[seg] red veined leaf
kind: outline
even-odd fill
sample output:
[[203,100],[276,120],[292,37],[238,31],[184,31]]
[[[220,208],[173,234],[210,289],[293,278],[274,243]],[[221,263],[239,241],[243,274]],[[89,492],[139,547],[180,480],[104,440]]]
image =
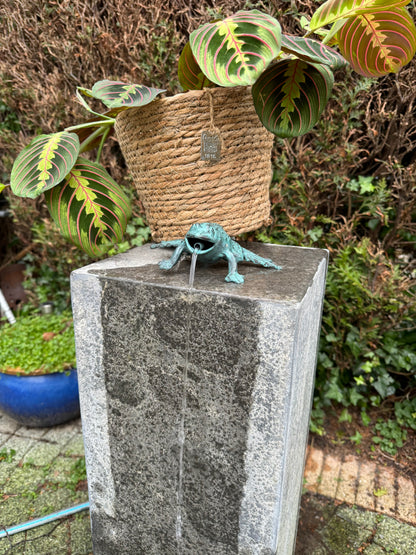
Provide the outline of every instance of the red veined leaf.
[[58,133],[38,136],[25,148],[21,151],[14,163],[11,174],[11,188],[14,194],[22,197],[35,198],[44,192],[60,183],[72,168],[77,159],[80,147],[78,136],[74,133],[60,132]]
[[189,41],[183,49],[178,62],[178,75],[179,81],[184,91],[191,90],[201,90],[206,87],[211,87],[216,86],[204,74],[193,56]]
[[227,87],[229,86],[252,85],[271,62],[280,53],[281,35],[280,25],[276,19],[257,10],[251,11],[240,11],[225,19],[205,24],[190,35],[190,43],[193,54],[199,66],[208,79],[218,85]]
[[348,18],[365,13],[374,13],[378,11],[383,11],[387,9],[402,7],[408,5],[411,0],[328,0],[319,7],[313,15],[310,22],[310,30],[314,31],[319,28],[331,24],[340,19]]
[[416,27],[407,10],[402,8],[388,10],[371,14],[365,14],[348,20],[337,35],[338,46],[342,54],[350,63],[353,69],[358,73],[368,77],[378,77],[390,73],[395,73],[402,67],[411,61],[416,51]]
[[88,92],[90,96],[100,100],[109,108],[114,108],[122,106],[129,107],[134,107],[143,106],[154,100],[160,93],[165,92],[165,90],[153,88],[141,85],[125,83],[116,81],[103,80],[94,84],[92,90]]
[[326,64],[333,70],[345,67],[348,63],[338,52],[316,40],[312,39],[288,35],[282,35],[282,49],[285,53],[292,54],[301,59],[308,62]]
[[306,133],[316,124],[329,99],[333,85],[333,75],[328,65],[308,63],[302,60],[283,60],[269,67],[252,88],[252,94],[256,111],[263,125],[270,131],[280,137],[295,137]]
[[131,214],[131,208],[127,197],[120,187],[111,177],[101,165],[85,159],[79,158],[77,163],[69,173],[65,181],[47,192],[45,199],[52,217],[64,236],[90,255],[95,256],[103,254],[112,244],[120,242]]

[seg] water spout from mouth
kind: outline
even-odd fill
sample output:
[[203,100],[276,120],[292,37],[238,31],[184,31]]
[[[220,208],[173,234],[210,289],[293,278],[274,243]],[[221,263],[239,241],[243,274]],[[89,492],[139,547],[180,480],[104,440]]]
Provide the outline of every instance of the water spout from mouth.
[[191,262],[189,278],[189,288],[192,289],[194,281],[196,264],[198,255],[201,250],[203,249],[203,245],[200,243],[196,243],[193,247],[192,257]]

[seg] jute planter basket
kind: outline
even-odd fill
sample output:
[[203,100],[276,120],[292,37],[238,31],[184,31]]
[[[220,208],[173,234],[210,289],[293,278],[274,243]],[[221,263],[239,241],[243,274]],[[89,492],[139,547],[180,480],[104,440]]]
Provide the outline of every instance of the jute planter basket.
[[[269,187],[271,179],[271,152],[274,137],[262,126],[254,109],[250,90],[246,88],[216,88],[199,91],[191,91],[155,101],[143,107],[126,110],[118,115],[115,126],[118,141],[137,188],[138,194],[144,206],[153,239],[157,241],[183,238],[191,225],[197,222],[208,222],[221,224],[231,236],[256,229],[269,222],[270,214]],[[221,161],[201,160],[201,137],[203,132],[213,132],[221,144]]]

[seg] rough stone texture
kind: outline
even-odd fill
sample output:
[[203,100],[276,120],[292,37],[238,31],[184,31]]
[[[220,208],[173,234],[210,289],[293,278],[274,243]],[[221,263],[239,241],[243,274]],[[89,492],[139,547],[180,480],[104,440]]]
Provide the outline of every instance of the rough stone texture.
[[77,271],[72,274],[72,292],[82,417],[91,508],[94,553],[99,554],[230,554],[284,555],[293,553],[312,392],[326,268],[326,252],[321,250],[253,244],[249,247],[260,256],[271,258],[284,268],[281,272],[240,264],[238,269],[245,277],[245,284],[225,284],[226,264],[197,269],[193,290],[188,289],[189,261],[184,261],[169,274],[158,269],[157,262],[172,253],[166,249],[151,251],[148,245]]

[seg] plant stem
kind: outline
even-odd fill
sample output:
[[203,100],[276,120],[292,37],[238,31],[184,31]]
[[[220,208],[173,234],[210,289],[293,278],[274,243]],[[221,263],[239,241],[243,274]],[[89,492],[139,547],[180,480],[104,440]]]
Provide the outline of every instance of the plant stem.
[[86,151],[91,143],[92,142],[98,137],[103,134],[103,139],[100,144],[100,155],[102,149],[103,143],[109,132],[111,127],[106,123],[105,123],[102,125],[95,131],[90,135],[81,143],[79,152],[81,153]]
[[104,131],[99,147],[97,153],[96,162],[98,163],[101,156],[101,153],[106,139],[110,131],[110,127],[107,127]]
[[65,128],[65,131],[69,132],[85,128],[93,127],[97,126],[108,127],[106,126],[111,127],[115,122],[115,118],[110,118],[106,116],[102,116],[106,118],[106,120],[104,120],[94,121]]

